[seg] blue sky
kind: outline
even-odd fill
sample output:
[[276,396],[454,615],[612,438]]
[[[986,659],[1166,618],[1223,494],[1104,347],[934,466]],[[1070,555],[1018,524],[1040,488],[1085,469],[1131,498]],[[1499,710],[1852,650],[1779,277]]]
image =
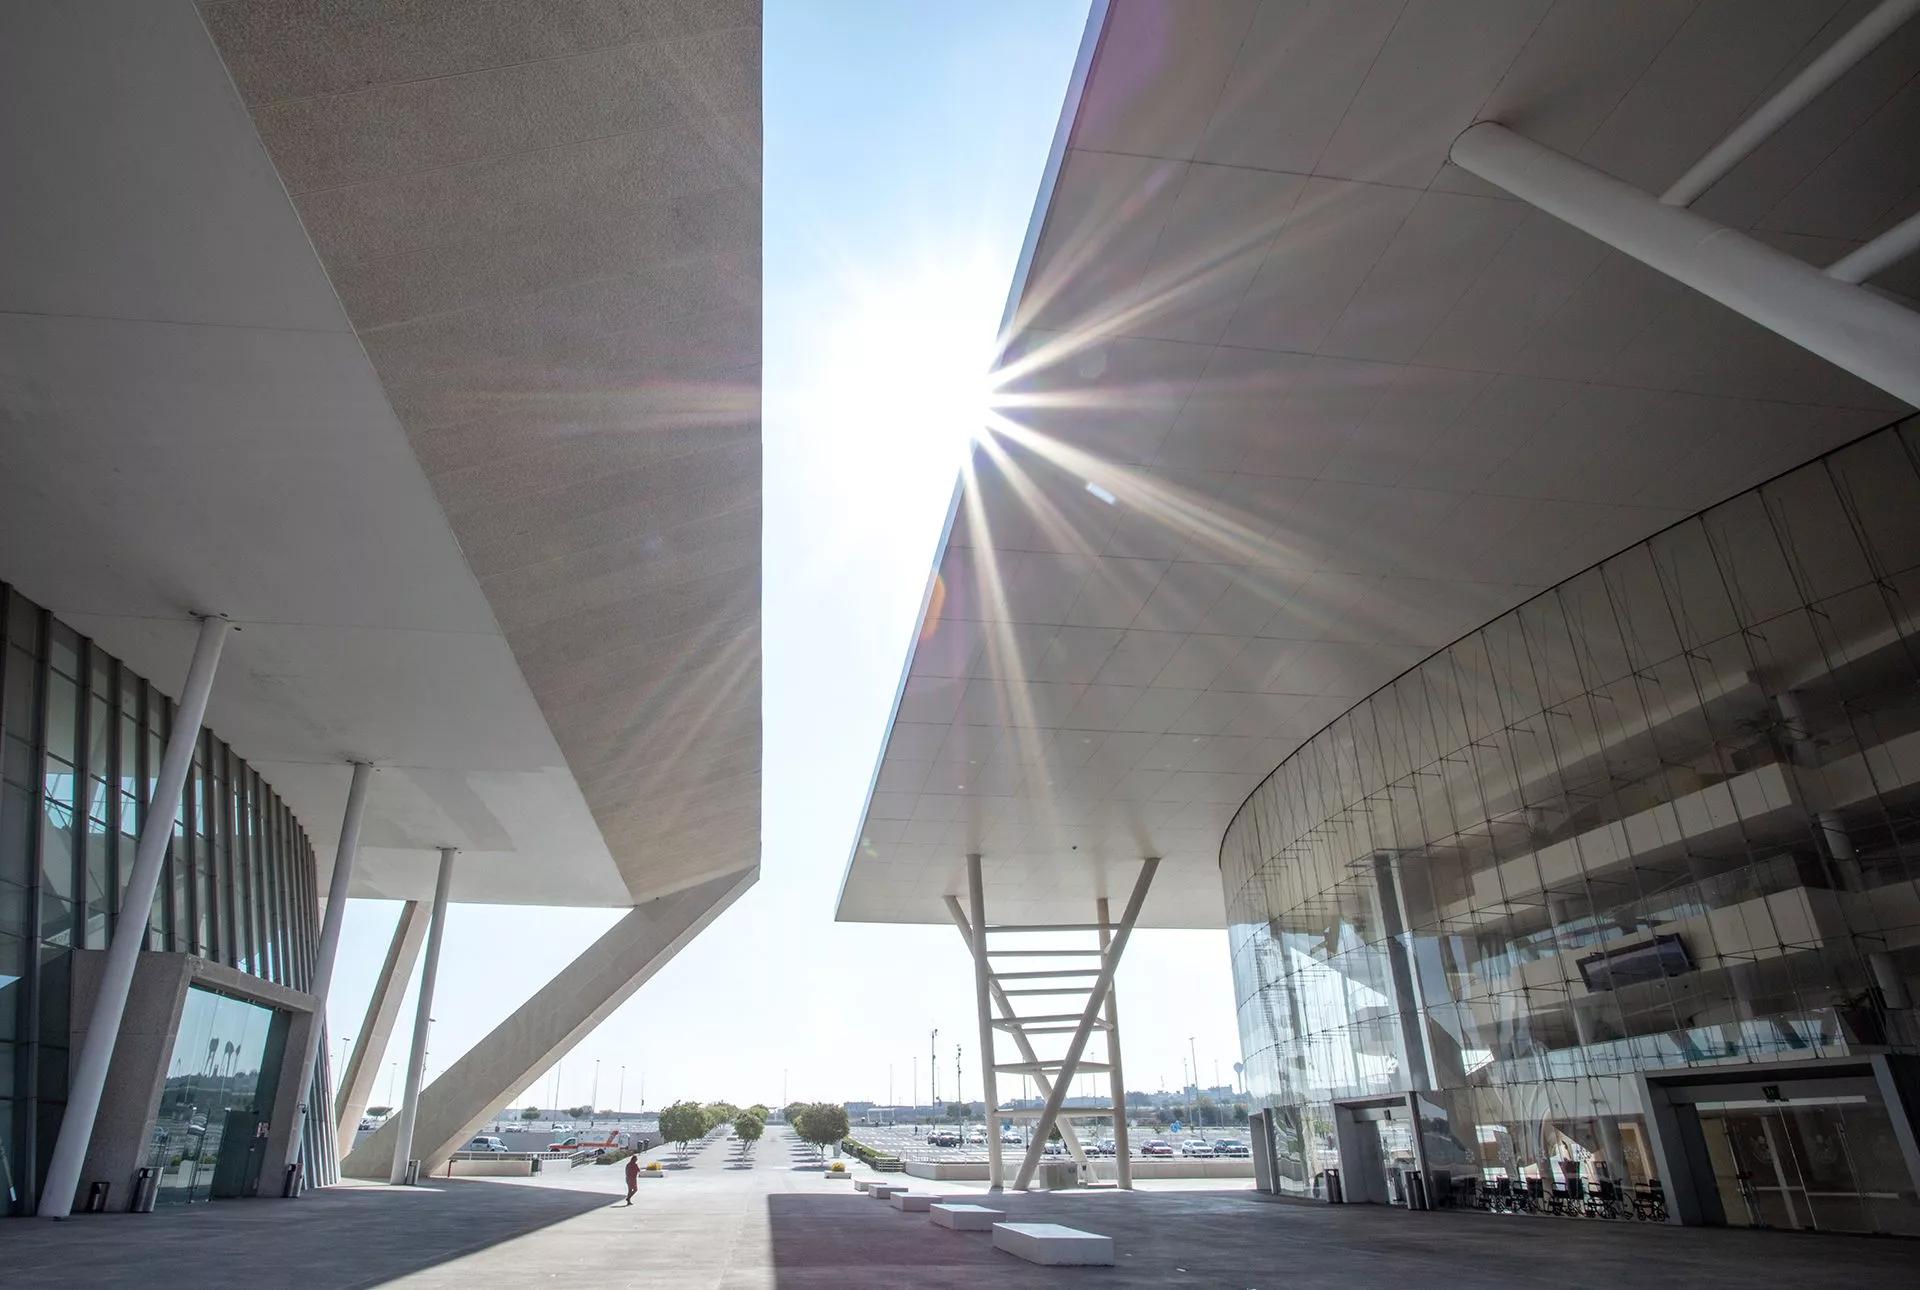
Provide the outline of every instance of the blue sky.
[[[952,1095],[954,1042],[964,1044],[964,1087],[978,1097],[971,971],[963,944],[950,927],[837,925],[832,912],[968,433],[965,412],[984,372],[1086,17],[1086,0],[972,0],[958,5],[877,0],[768,0],[765,7],[764,796],[762,880],[561,1063],[559,1103],[587,1102],[598,1070],[598,1103],[652,1106],[683,1098],[773,1102],[783,1097],[904,1100],[927,1089],[928,1030],[939,1027],[943,1097]],[[454,906],[450,913],[427,1070],[430,1081],[617,917],[613,911]],[[1239,1058],[1224,933],[1137,932],[1119,978],[1130,1084],[1148,1089],[1177,1086],[1192,1035],[1205,1084]],[[335,1046],[356,1031],[398,910],[394,903],[357,901],[350,906],[329,1011]],[[373,1101],[387,1102],[390,1072],[404,1063],[413,1005],[406,1002]],[[556,1078],[547,1074],[527,1095],[551,1106]]]

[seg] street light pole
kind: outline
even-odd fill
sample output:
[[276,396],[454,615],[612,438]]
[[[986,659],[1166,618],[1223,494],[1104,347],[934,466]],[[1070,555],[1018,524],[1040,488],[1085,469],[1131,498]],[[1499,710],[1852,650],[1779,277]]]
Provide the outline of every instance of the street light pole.
[[1194,1118],[1197,1124],[1199,1118],[1199,1096],[1197,1054],[1197,1050],[1195,1046],[1195,1037],[1190,1035],[1189,1039],[1193,1093],[1193,1102]]
[[624,1082],[626,1070],[626,1065],[622,1063],[617,1101],[618,1105],[616,1109],[624,1114]]
[[596,1058],[594,1064],[594,1072],[591,1087],[589,1113],[588,1117],[590,1124],[597,1118],[598,1110],[597,1085],[601,1059]]

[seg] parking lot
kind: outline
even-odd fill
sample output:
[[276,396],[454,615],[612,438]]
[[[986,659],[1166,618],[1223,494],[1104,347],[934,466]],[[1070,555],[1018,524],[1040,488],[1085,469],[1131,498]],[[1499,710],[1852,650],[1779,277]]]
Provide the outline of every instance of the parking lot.
[[[907,1161],[952,1162],[986,1162],[987,1156],[983,1125],[977,1123],[961,1126],[948,1123],[941,1125],[853,1125],[850,1134],[864,1144]],[[1186,1158],[1224,1156],[1247,1158],[1250,1154],[1245,1135],[1220,1128],[1176,1134],[1146,1126],[1129,1127],[1130,1153],[1134,1159],[1146,1158],[1150,1143],[1164,1143],[1167,1155]],[[1103,1118],[1075,1122],[1082,1143],[1092,1155],[1111,1155],[1096,1149],[1096,1144],[1112,1140],[1111,1123]],[[957,1132],[961,1140],[958,1146],[936,1146],[928,1138]],[[1012,1125],[1020,1150],[1025,1149],[1028,1124]],[[1184,1145],[1195,1140],[1208,1144],[1204,1153]],[[1065,1156],[1065,1148],[1056,1144],[1051,1153]],[[1231,1148],[1215,1150],[1218,1143],[1231,1143]]]

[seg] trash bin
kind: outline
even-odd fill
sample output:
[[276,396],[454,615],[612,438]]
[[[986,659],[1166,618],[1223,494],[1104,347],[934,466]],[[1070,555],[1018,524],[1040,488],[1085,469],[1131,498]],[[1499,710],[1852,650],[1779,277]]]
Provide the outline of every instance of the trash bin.
[[1332,1204],[1344,1204],[1340,1173],[1338,1168],[1329,1168],[1324,1171],[1326,1202]]
[[421,1169],[421,1161],[417,1158],[408,1160],[403,1176],[403,1183],[410,1186],[417,1185]]
[[283,1188],[283,1198],[298,1198],[301,1191],[301,1165],[298,1161],[286,1166]]
[[158,1180],[160,1171],[157,1167],[141,1167],[136,1172],[129,1212],[136,1213],[153,1213],[157,1199]]
[[1424,1177],[1422,1171],[1416,1169],[1405,1171],[1405,1189],[1406,1207],[1411,1210],[1423,1211],[1429,1208]]
[[87,1199],[84,1206],[84,1213],[106,1213],[110,1186],[105,1180],[96,1180],[90,1184]]

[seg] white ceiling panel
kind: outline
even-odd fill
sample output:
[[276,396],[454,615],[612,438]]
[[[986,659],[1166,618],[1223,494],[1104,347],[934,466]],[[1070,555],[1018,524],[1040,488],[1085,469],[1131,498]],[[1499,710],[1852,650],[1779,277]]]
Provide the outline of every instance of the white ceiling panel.
[[[1477,119],[1493,119],[1636,183],[1660,188],[1865,8],[1867,0],[1441,0],[1115,1],[1079,102],[1059,178],[1036,212],[1037,244],[1007,338],[1004,424],[976,448],[869,814],[840,895],[841,919],[942,922],[942,895],[964,893],[964,856],[982,854],[992,920],[1083,921],[1095,896],[1124,897],[1143,855],[1165,862],[1143,918],[1149,926],[1219,926],[1218,841],[1244,795],[1308,737],[1409,666],[1555,582],[1709,504],[1893,418],[1897,402],[1444,162],[1450,142]],[[1903,33],[1724,180],[1701,206],[1819,264],[1920,203],[1910,59],[1920,34]],[[925,765],[936,728],[945,775],[896,794],[894,759]],[[939,819],[946,832],[898,841],[899,819]]]

